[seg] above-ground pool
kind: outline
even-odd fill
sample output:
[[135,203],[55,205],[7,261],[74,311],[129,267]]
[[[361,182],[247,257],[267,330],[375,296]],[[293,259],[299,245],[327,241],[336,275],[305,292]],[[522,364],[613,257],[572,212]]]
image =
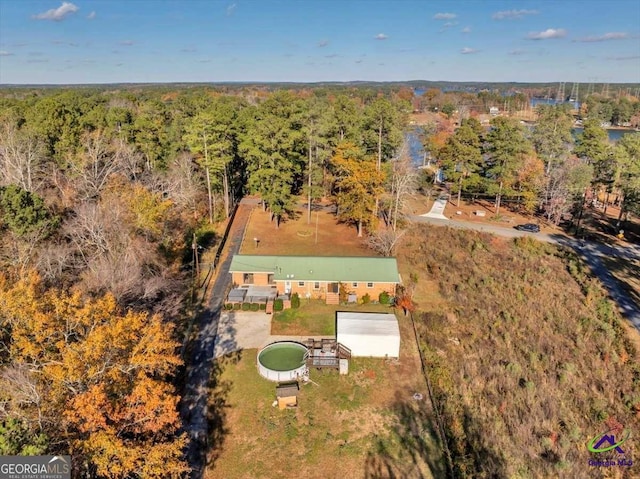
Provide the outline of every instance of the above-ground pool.
[[294,380],[306,374],[307,371],[306,360],[307,347],[301,344],[294,342],[277,342],[267,346],[258,353],[257,362],[260,374],[267,379],[280,382]]

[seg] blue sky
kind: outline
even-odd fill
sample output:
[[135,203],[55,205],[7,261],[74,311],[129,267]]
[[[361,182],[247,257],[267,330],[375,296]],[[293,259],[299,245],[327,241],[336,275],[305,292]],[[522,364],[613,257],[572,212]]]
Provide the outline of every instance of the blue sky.
[[429,80],[468,81],[575,82],[640,82],[640,1],[634,0],[564,0],[531,2],[470,0],[466,1],[298,0],[281,1],[261,0],[124,0],[0,0],[0,83],[59,83],[270,81],[291,81],[300,82],[370,80],[376,81]]

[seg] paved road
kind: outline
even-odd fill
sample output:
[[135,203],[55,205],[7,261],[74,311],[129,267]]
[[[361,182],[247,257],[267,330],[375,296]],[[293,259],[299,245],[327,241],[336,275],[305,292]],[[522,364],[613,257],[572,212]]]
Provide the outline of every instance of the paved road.
[[206,307],[198,317],[195,325],[197,333],[191,344],[191,354],[186,360],[186,377],[185,388],[180,409],[184,426],[190,440],[186,453],[186,458],[191,470],[191,479],[202,479],[206,466],[206,455],[210,447],[216,447],[216,444],[209,444],[208,400],[209,394],[209,383],[212,372],[215,341],[224,294],[230,281],[229,268],[232,256],[238,252],[250,212],[258,202],[251,199],[243,199],[238,207],[225,248],[224,260],[218,265],[218,271],[211,291],[210,300]]
[[437,219],[420,216],[410,216],[411,221],[461,229],[470,229],[494,234],[500,236],[512,238],[526,236],[530,236],[536,239],[573,248],[589,266],[594,275],[598,277],[608,291],[610,296],[618,305],[622,313],[633,325],[640,332],[640,305],[636,304],[604,265],[601,258],[615,256],[629,259],[633,258],[640,259],[640,247],[636,245],[627,246],[609,245],[587,241],[581,242],[574,238],[558,233],[547,234],[543,233],[528,233],[519,231],[512,228],[457,220]]

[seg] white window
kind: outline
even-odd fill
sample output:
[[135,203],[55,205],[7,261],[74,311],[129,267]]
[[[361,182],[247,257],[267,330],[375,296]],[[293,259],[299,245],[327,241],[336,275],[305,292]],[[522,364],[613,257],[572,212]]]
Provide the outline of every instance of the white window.
[[303,287],[305,286],[305,282],[303,281],[299,281],[298,284],[299,287]]
[[314,282],[314,289],[316,290],[320,289],[320,283],[318,282]]
[[353,288],[357,288],[358,287],[358,283],[357,282],[353,282],[352,285]]
[[367,288],[373,288],[373,284],[372,282],[368,282],[367,284]]

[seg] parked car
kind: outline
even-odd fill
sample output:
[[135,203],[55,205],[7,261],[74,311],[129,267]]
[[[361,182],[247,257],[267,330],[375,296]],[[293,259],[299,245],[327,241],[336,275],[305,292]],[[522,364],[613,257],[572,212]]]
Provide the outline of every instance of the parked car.
[[516,229],[520,231],[524,231],[529,232],[536,233],[540,232],[540,228],[539,225],[531,223],[525,223],[527,224],[523,224],[515,226],[515,230]]

